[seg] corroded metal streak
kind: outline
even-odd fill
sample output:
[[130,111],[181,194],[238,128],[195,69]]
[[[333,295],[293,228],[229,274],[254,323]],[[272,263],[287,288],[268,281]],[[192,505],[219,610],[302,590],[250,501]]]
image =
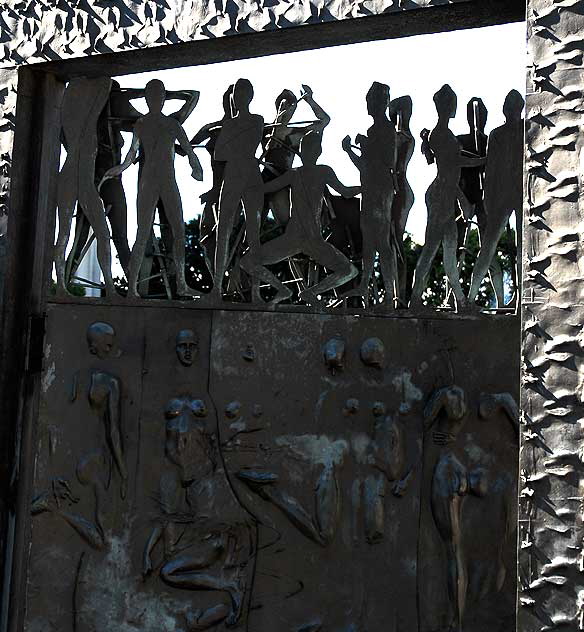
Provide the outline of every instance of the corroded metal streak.
[[582,516],[583,507],[582,412],[584,376],[582,360],[584,349],[584,318],[583,289],[584,261],[582,249],[583,153],[582,127],[584,110],[584,2],[580,0],[531,0],[528,5],[530,71],[528,76],[525,199],[523,322],[521,489],[520,493],[519,630],[526,632],[538,630],[584,630],[584,568]]
[[114,0],[107,2],[92,0],[59,1],[51,0],[0,0],[0,217],[8,202],[9,174],[15,112],[16,67],[24,64],[151,47],[233,35],[279,29],[307,24],[322,23],[469,1],[464,0],[214,0]]

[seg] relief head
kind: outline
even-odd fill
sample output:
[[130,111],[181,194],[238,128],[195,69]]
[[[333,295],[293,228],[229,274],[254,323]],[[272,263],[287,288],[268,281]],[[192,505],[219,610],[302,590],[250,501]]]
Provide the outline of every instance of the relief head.
[[179,331],[176,337],[176,345],[175,347],[177,356],[180,362],[184,366],[191,366],[198,350],[199,341],[197,336],[193,330],[189,329],[184,329]]
[[507,121],[520,121],[525,103],[525,102],[521,94],[516,90],[511,90],[506,97],[503,108],[503,112]]
[[457,108],[457,97],[455,93],[449,85],[445,84],[438,92],[436,92],[433,98],[439,118],[444,119],[444,118],[451,119],[456,116]]
[[103,322],[93,322],[88,328],[86,334],[87,342],[90,353],[97,356],[98,358],[103,359],[109,356],[113,349],[115,344],[115,330],[110,324]]
[[233,111],[236,113],[242,110],[247,111],[254,95],[254,91],[251,82],[247,79],[241,79],[241,78],[236,81],[233,88],[232,99]]
[[367,93],[366,97],[368,114],[374,118],[382,117],[386,112],[390,102],[390,89],[388,85],[374,81]]
[[315,165],[322,152],[322,137],[320,133],[315,131],[310,131],[302,138],[299,150],[303,165]]
[[157,112],[161,112],[166,98],[166,90],[163,82],[157,79],[153,79],[148,82],[145,89],[145,98],[150,112],[156,113]]
[[289,123],[297,109],[298,100],[292,91],[285,89],[277,96],[275,103],[277,114],[277,122],[286,124]]

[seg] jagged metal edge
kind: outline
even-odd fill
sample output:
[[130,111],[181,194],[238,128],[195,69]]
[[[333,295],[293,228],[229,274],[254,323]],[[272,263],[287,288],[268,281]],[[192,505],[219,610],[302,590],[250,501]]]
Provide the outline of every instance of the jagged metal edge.
[[529,68],[527,99],[524,255],[522,401],[522,429],[520,493],[520,530],[518,631],[584,630],[584,570],[582,516],[583,466],[584,306],[583,210],[584,140],[582,129],[584,109],[584,0],[530,0],[528,4]]
[[0,211],[7,211],[16,96],[16,68],[23,64],[164,45],[236,34],[258,32],[308,24],[320,23],[467,1],[461,0],[106,0],[0,0]]

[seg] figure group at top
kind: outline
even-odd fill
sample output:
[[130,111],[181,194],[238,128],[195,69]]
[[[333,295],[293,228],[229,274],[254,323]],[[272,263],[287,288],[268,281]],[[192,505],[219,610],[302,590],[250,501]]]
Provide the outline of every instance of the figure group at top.
[[[58,178],[59,228],[54,257],[58,293],[65,293],[89,244],[90,228],[95,236],[106,296],[117,295],[112,276],[110,238],[114,243],[128,283],[128,298],[147,297],[156,259],[160,276],[164,277],[168,297],[196,297],[204,304],[217,305],[234,286],[247,286],[247,300],[265,305],[261,289],[270,286],[272,306],[291,298],[295,289],[301,302],[313,305],[339,304],[356,296],[366,308],[373,290],[385,308],[407,307],[407,270],[404,243],[405,226],[414,198],[406,173],[416,143],[409,127],[413,102],[408,95],[391,100],[389,86],[374,81],[366,96],[366,104],[372,123],[366,133],[344,138],[341,146],[360,174],[360,186],[344,186],[328,165],[319,164],[324,131],[331,120],[305,84],[299,97],[287,89],[277,97],[275,118],[271,124],[250,110],[254,89],[248,79],[240,79],[223,94],[223,118],[203,126],[189,141],[182,125],[198,103],[198,91],[166,91],[161,81],[152,79],[143,90],[121,88],[112,79],[80,79],[69,82],[62,104],[62,139],[68,155]],[[521,96],[513,90],[507,98],[504,109],[508,123],[492,132],[487,144],[483,129],[487,114],[480,100],[472,100],[471,135],[456,138],[447,125],[456,112],[456,94],[446,85],[434,96],[439,120],[432,132],[425,132],[422,148],[429,162],[436,162],[438,174],[425,196],[428,212],[426,243],[416,267],[410,307],[419,307],[434,257],[442,243],[445,270],[459,309],[467,303],[459,282],[460,210],[468,221],[476,214],[482,243],[469,297],[473,301],[491,264],[496,246],[511,213],[521,207]],[[206,296],[188,286],[185,273],[185,230],[181,198],[174,171],[175,152],[188,158],[193,178],[203,180],[203,171],[195,151],[203,149],[211,155],[212,188],[201,196],[202,208],[199,238],[214,286]],[[139,166],[137,194],[137,235],[132,249],[128,248],[126,203],[120,175],[136,161]],[[313,121],[295,121],[298,102],[305,101],[314,115]],[[161,113],[166,100],[182,100],[182,107],[170,115]],[[373,272],[377,255],[384,289],[380,300]],[[130,149],[122,161],[123,131],[133,131]],[[145,97],[148,113],[139,113],[130,102]],[[285,261],[289,264],[288,274],[267,267]],[[67,258],[67,250],[76,209],[75,237]],[[154,233],[156,212],[160,220],[160,240]],[[271,239],[264,229],[269,216],[273,228]],[[495,270],[491,277],[496,287],[498,278]]]

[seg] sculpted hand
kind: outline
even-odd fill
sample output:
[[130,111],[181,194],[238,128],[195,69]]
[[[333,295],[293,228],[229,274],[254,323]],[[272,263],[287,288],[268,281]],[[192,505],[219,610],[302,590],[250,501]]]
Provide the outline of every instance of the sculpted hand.
[[216,193],[214,188],[204,193],[199,196],[201,203],[206,204],[215,201],[216,197]]
[[144,578],[148,577],[152,572],[153,570],[152,560],[150,555],[149,553],[145,553],[143,563],[143,569],[142,573]]
[[199,181],[203,181],[203,174],[202,167],[197,157],[193,154],[189,161],[192,170],[191,174],[194,179]]
[[304,84],[302,84],[302,91],[301,98],[305,98],[310,99],[313,97],[313,90],[308,85]]

